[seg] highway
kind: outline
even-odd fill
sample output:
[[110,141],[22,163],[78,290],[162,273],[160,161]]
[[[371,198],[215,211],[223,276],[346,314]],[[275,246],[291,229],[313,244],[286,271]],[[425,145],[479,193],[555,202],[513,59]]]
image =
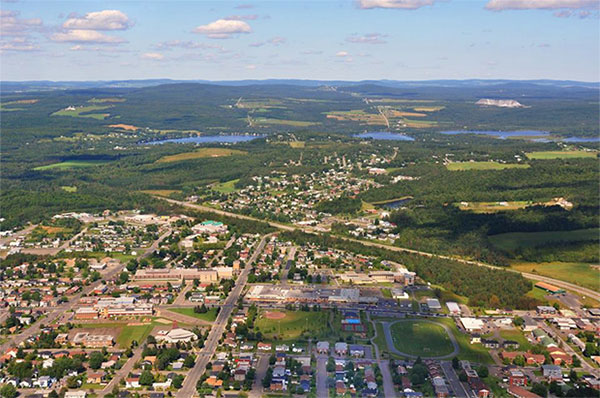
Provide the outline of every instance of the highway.
[[[413,254],[428,257],[443,259],[473,265],[512,272],[519,273],[524,277],[531,280],[542,281],[580,294],[594,299],[600,301],[600,293],[596,291],[576,285],[571,283],[556,279],[529,273],[525,273],[503,267],[496,266],[477,261],[467,260],[453,256],[437,254],[411,249],[396,246],[392,246],[369,241],[360,240],[332,234],[331,235],[339,239],[362,244],[366,246],[376,247],[388,250]],[[290,231],[299,230],[306,233],[314,234],[319,233],[313,229],[308,227],[300,228],[275,222],[263,220],[248,216],[242,215],[191,203],[155,196],[156,198],[164,200],[170,203],[200,211],[209,212],[225,216],[242,219],[266,223],[273,227],[281,230]]]
[[182,387],[176,395],[180,398],[192,398],[196,392],[196,384],[205,371],[207,364],[214,354],[232,311],[237,306],[237,302],[246,284],[252,265],[264,248],[266,241],[271,235],[265,235],[257,246],[255,251],[237,279],[234,287],[221,307],[221,309],[209,333],[208,337],[204,343],[204,347],[199,354],[197,358],[194,366],[189,372],[185,379]]

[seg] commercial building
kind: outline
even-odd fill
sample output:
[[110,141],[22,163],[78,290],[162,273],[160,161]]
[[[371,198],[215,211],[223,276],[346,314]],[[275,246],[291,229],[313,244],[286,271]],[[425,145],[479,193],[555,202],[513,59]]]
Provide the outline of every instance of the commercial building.
[[191,280],[197,279],[201,283],[212,283],[217,282],[221,279],[228,279],[232,277],[233,273],[233,267],[216,267],[208,269],[186,268],[156,269],[145,269],[137,270],[134,276],[134,280],[174,281]]
[[467,332],[472,333],[480,333],[482,330],[484,326],[484,322],[481,320],[476,318],[462,317],[460,318],[459,318],[462,325]]
[[447,302],[446,305],[451,315],[459,315],[461,314],[461,310],[459,305],[455,302]]
[[561,288],[555,286],[544,282],[537,282],[534,286],[538,288],[546,291],[552,294],[558,294],[565,293],[565,290]]

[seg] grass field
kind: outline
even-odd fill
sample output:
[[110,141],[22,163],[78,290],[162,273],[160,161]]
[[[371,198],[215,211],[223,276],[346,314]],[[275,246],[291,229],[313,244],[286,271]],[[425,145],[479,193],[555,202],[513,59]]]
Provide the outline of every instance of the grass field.
[[141,325],[129,325],[126,323],[118,322],[96,323],[82,324],[77,326],[83,328],[119,328],[118,336],[116,338],[116,343],[122,348],[126,348],[130,347],[132,341],[136,340],[138,343],[142,344],[146,339],[156,325],[156,323],[152,321]]
[[313,126],[319,123],[313,122],[293,120],[278,119],[270,118],[264,118],[262,117],[260,118],[253,119],[253,122],[257,124],[270,125],[280,125],[298,127],[304,127]]
[[471,211],[477,213],[491,213],[501,211],[505,211],[522,209],[534,203],[533,202],[525,201],[503,201],[499,202],[474,202],[458,203],[456,204],[460,210]]
[[599,236],[599,230],[594,227],[589,229],[585,229],[569,231],[554,231],[532,232],[507,233],[488,236],[489,241],[495,246],[500,249],[510,251],[520,248],[532,247],[551,244],[557,242],[578,242],[598,240]]
[[169,311],[171,311],[188,316],[203,320],[208,322],[212,322],[216,319],[217,313],[215,308],[211,308],[205,313],[195,313],[193,308],[186,307],[188,308],[170,308]]
[[284,319],[268,319],[262,313],[255,322],[255,330],[260,330],[267,340],[275,339],[280,340],[287,341],[310,337],[311,339],[325,338],[329,335],[330,331],[328,323],[329,312],[324,311],[316,312],[290,311],[280,311],[286,314]]
[[213,184],[212,189],[218,192],[225,194],[231,193],[236,191],[238,189],[234,186],[239,180],[240,179],[236,179],[232,180],[221,183]]
[[466,360],[486,364],[493,364],[494,362],[487,349],[480,344],[470,344],[470,335],[460,332],[452,319],[446,318],[438,318],[436,321],[447,325],[454,335],[459,345],[460,349],[458,356],[459,359]]
[[141,192],[153,195],[168,197],[172,194],[175,193],[179,193],[182,191],[180,190],[142,190]]
[[513,168],[528,168],[531,166],[527,164],[505,164],[496,162],[488,161],[479,161],[475,162],[454,162],[446,164],[446,168],[451,171],[479,170],[501,170]]
[[413,321],[402,321],[392,324],[390,328],[391,329],[394,345],[398,350],[407,354],[426,357],[447,355],[453,353],[453,346],[447,333],[443,327],[432,323],[415,320]]
[[510,265],[512,268],[521,272],[533,273],[554,278],[579,285],[585,287],[596,290],[600,290],[600,283],[598,269],[589,264],[583,263],[555,262],[548,262],[544,263],[518,263]]
[[305,142],[303,141],[290,141],[289,144],[290,147],[293,148],[304,148],[305,146]]
[[33,169],[39,171],[55,169],[68,169],[73,168],[88,167],[100,165],[108,163],[107,161],[97,160],[69,160],[71,161],[66,161],[37,167]]
[[124,102],[127,100],[124,98],[120,98],[113,97],[109,98],[93,98],[87,101],[87,102],[92,103],[113,103]]
[[537,159],[541,160],[548,159],[560,159],[583,158],[596,158],[599,153],[594,151],[572,150],[567,151],[541,151],[526,153],[526,156],[530,159]]
[[67,116],[74,117],[91,118],[99,120],[103,120],[111,115],[107,113],[90,113],[88,112],[99,111],[104,110],[113,107],[109,105],[105,106],[97,105],[91,105],[89,106],[85,106],[77,107],[73,110],[62,109],[51,114],[51,116]]
[[222,157],[226,156],[239,155],[247,154],[243,151],[225,148],[202,148],[192,152],[187,152],[174,155],[164,156],[157,160],[157,163],[164,163],[206,158]]

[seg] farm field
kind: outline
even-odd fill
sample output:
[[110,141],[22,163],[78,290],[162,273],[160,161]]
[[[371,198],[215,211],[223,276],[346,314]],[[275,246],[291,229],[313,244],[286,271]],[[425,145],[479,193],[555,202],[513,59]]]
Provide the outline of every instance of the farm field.
[[83,167],[87,167],[96,166],[108,163],[107,161],[99,160],[70,160],[67,161],[41,166],[34,168],[34,170],[39,171],[55,169],[67,169]]
[[174,193],[178,193],[182,191],[178,190],[144,190],[140,192],[146,193],[152,195],[162,196],[167,197]]
[[99,120],[103,120],[107,118],[111,114],[107,113],[90,113],[88,112],[99,111],[111,108],[111,105],[104,106],[100,105],[91,105],[89,106],[83,106],[77,107],[72,110],[66,109],[62,109],[51,114],[51,116],[67,116],[74,117],[91,118]]
[[558,262],[546,262],[544,263],[520,263],[512,264],[511,268],[518,271],[537,274],[558,279],[585,287],[596,290],[600,290],[600,282],[598,278],[598,274],[599,270],[592,265],[584,263]]
[[192,152],[188,152],[172,155],[162,157],[155,162],[158,163],[164,163],[181,161],[197,159],[204,158],[211,158],[228,156],[237,155],[243,155],[247,153],[243,151],[225,148],[202,148]]
[[180,314],[192,317],[203,320],[208,322],[212,322],[216,319],[217,313],[216,308],[212,308],[207,311],[209,312],[203,313],[195,313],[193,308],[187,307],[185,308],[169,308],[169,310]]
[[506,211],[522,209],[528,206],[533,204],[533,202],[527,201],[502,201],[498,202],[462,202],[456,204],[460,210],[471,211],[477,213],[491,213],[501,211]]
[[530,159],[538,159],[542,160],[547,159],[561,159],[584,158],[595,158],[598,156],[598,152],[593,151],[573,150],[568,151],[538,151],[534,152],[526,153],[526,156]]
[[513,168],[528,168],[531,166],[527,164],[506,164],[495,162],[489,161],[479,161],[475,162],[454,162],[446,164],[446,168],[451,171],[479,170],[501,170]]
[[225,194],[231,193],[236,191],[238,189],[234,186],[239,180],[240,179],[236,179],[232,180],[221,183],[213,184],[212,189],[218,192]]
[[304,127],[313,126],[319,123],[314,122],[294,120],[277,119],[271,118],[263,118],[259,118],[253,119],[253,122],[257,124],[270,125],[280,125],[296,127]]
[[305,338],[310,338],[314,339],[321,338],[326,338],[330,332],[328,322],[329,312],[322,311],[316,312],[292,311],[276,311],[284,316],[280,319],[275,319],[268,317],[266,312],[262,312],[257,319],[255,323],[255,329],[263,334],[267,340],[273,339],[288,341]]
[[434,323],[416,320],[412,321],[401,321],[394,323],[390,326],[395,347],[400,351],[411,355],[428,357],[435,356],[441,356],[453,353],[453,346],[447,333],[443,327]]
[[594,228],[569,231],[555,231],[533,232],[525,232],[507,233],[488,236],[489,241],[495,246],[501,250],[512,251],[520,248],[524,248],[550,244],[554,242],[572,242],[597,241],[599,230]]

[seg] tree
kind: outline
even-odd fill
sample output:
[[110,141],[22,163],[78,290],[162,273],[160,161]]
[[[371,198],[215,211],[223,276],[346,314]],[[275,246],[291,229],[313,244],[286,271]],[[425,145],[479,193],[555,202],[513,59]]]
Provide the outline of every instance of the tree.
[[331,372],[335,371],[335,362],[333,358],[331,357],[329,357],[327,361],[326,368],[327,372]]
[[146,370],[141,373],[139,380],[140,385],[149,386],[154,382],[154,377],[152,373],[148,370]]
[[547,397],[547,392],[548,394],[547,388],[542,384],[538,383],[534,383],[532,386],[531,391],[532,392],[542,397]]
[[48,398],[59,398],[59,397],[58,393],[54,390],[53,390],[49,393]]
[[183,366],[187,368],[191,368],[194,366],[195,362],[195,360],[194,356],[190,355],[188,355],[184,360]]
[[454,357],[452,360],[452,366],[455,370],[459,369],[459,362],[458,357]]
[[5,384],[0,390],[0,396],[3,398],[15,398],[17,395],[17,391],[15,387],[11,384]]
[[477,372],[480,377],[484,378],[488,377],[489,373],[487,366],[483,365],[482,365],[478,367]]
[[92,369],[96,370],[100,368],[104,359],[103,355],[99,352],[95,351],[90,354],[89,359],[89,365]]
[[184,376],[182,375],[176,375],[173,379],[173,380],[172,384],[174,388],[179,389],[180,389],[182,385],[184,380]]

